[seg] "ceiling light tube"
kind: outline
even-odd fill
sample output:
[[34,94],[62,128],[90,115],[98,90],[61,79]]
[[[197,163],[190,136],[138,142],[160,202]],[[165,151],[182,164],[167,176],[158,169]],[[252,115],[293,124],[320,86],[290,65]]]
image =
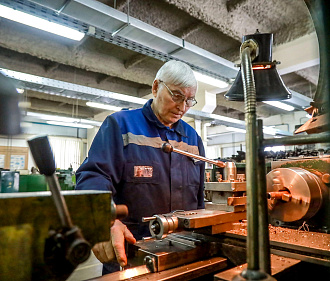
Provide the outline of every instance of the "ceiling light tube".
[[[265,127],[267,126],[263,127],[263,133],[271,135],[276,135],[277,131],[277,129],[270,127]],[[231,131],[241,133],[246,133],[246,130],[244,129],[233,127],[228,126],[225,128],[229,131]]]
[[119,111],[123,109],[120,107],[115,106],[107,104],[98,103],[92,102],[86,102],[86,105],[92,107],[102,109],[113,111]]
[[289,105],[282,102],[276,101],[262,101],[265,103],[278,108],[288,111],[293,111],[294,109],[294,107]]
[[246,133],[246,130],[244,129],[233,127],[228,126],[225,128],[229,131],[231,131],[241,133]]
[[43,120],[55,121],[66,122],[71,122],[71,123],[75,122],[79,122],[80,120],[81,119],[66,117],[64,117],[52,115],[43,114],[31,112],[27,112],[26,114],[27,116],[36,117]]
[[263,129],[263,133],[266,134],[275,136],[277,132],[277,129],[276,129],[272,127],[265,127],[264,125]]
[[72,123],[76,123],[89,125],[96,126],[101,126],[102,122],[97,121],[93,120],[83,119],[74,118],[58,116],[45,114],[38,113],[32,112],[27,112],[26,115],[29,116],[44,120],[51,121],[65,122]]
[[25,13],[2,5],[0,5],[0,16],[4,18],[24,24],[44,31],[68,38],[73,40],[80,41],[85,35],[84,33],[68,27],[37,17],[30,14]]
[[237,119],[229,117],[216,114],[209,114],[208,117],[213,119],[227,122],[232,123],[238,124],[245,125],[245,122],[242,120]]
[[47,121],[47,124],[63,126],[70,127],[83,128],[90,129],[94,127],[91,125],[76,123],[61,122],[55,121]]
[[193,71],[194,74],[197,81],[213,86],[214,86],[218,88],[225,88],[229,86],[229,84],[224,81],[222,81],[218,79],[212,77],[195,71]]

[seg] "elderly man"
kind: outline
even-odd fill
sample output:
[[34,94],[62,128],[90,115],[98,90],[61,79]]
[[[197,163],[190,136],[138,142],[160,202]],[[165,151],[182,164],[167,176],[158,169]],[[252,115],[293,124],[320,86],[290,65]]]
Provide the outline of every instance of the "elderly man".
[[[148,101],[142,108],[134,110],[124,110],[113,114],[107,117],[96,136],[90,149],[88,156],[77,172],[77,182],[76,189],[87,189],[108,190],[112,191],[115,203],[128,205],[129,215],[123,222],[116,220],[111,229],[111,241],[98,244],[94,247],[93,251],[98,259],[104,263],[103,274],[119,270],[119,265],[124,266],[128,263],[125,253],[124,242],[135,243],[137,239],[150,235],[147,223],[142,223],[141,218],[164,213],[168,213],[175,210],[188,210],[204,208],[203,192],[204,184],[204,163],[196,162],[192,159],[177,153],[167,154],[161,151],[161,147],[164,142],[169,142],[176,148],[204,156],[204,148],[201,139],[193,128],[181,119],[188,109],[196,104],[195,96],[197,88],[197,83],[193,73],[189,66],[181,62],[175,61],[169,61],[160,68],[152,85],[152,91],[154,98]],[[109,262],[116,259],[118,263]]]

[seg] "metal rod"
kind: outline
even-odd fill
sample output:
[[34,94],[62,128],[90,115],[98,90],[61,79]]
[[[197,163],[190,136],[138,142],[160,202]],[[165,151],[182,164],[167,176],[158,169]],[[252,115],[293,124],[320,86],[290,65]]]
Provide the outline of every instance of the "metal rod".
[[263,124],[262,120],[257,120],[258,130],[259,143],[258,156],[258,194],[258,210],[259,218],[258,216],[259,226],[259,253],[260,257],[259,264],[260,270],[267,273],[267,274],[271,274],[270,244],[269,240],[268,215],[267,195],[266,174],[266,168],[264,150],[261,144],[263,140]]
[[225,166],[224,162],[217,160],[208,159],[208,158],[201,156],[190,153],[177,149],[173,148],[173,152],[179,153],[186,156],[196,159],[213,164],[219,167],[224,168]]
[[330,141],[330,134],[329,132],[325,132],[323,133],[316,134],[310,135],[299,135],[287,137],[280,138],[276,138],[264,139],[262,143],[263,147],[273,146],[284,145],[298,145],[303,144],[324,143],[329,143]]
[[225,167],[225,163],[221,161],[217,160],[208,159],[208,158],[198,155],[197,155],[184,151],[174,148],[171,144],[166,142],[166,143],[163,144],[161,150],[167,153],[174,152],[190,157],[196,159],[213,164],[221,168],[223,168]]
[[58,181],[58,179],[55,173],[54,174],[50,176],[46,176],[47,182],[51,191],[52,195],[61,223],[63,227],[72,228],[73,226],[69,212],[64,198],[59,189],[60,185]]
[[256,137],[257,133],[256,122],[256,92],[252,67],[251,56],[252,48],[248,47],[242,48],[241,57],[241,61],[242,69],[241,69],[244,93],[245,111],[246,135],[246,180],[247,202],[247,264],[248,262],[247,270],[259,270],[259,252],[258,239],[259,241],[258,232],[258,207],[257,184],[257,141]]
[[151,221],[156,219],[156,217],[154,216],[150,217],[142,217],[142,222],[146,222]]

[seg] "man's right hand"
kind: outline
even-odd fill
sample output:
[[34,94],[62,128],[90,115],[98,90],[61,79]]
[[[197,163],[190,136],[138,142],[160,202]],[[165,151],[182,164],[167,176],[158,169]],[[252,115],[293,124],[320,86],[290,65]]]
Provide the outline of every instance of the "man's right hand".
[[125,251],[125,239],[129,243],[133,244],[137,241],[132,234],[124,224],[116,219],[114,224],[111,228],[111,234],[110,241],[102,242],[95,244],[92,250],[98,260],[103,263],[106,263],[117,259],[118,263],[123,267],[127,264],[127,259]]

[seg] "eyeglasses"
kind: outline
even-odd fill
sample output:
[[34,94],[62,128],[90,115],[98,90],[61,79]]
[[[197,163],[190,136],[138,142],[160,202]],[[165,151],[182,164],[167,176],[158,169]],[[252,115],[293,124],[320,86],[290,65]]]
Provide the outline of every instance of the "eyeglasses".
[[182,94],[177,93],[173,93],[168,87],[162,80],[159,80],[159,82],[164,84],[164,85],[167,89],[171,96],[173,101],[178,104],[179,104],[185,101],[187,107],[192,107],[197,104],[197,100],[196,102],[195,98],[190,98],[186,99],[186,97]]

